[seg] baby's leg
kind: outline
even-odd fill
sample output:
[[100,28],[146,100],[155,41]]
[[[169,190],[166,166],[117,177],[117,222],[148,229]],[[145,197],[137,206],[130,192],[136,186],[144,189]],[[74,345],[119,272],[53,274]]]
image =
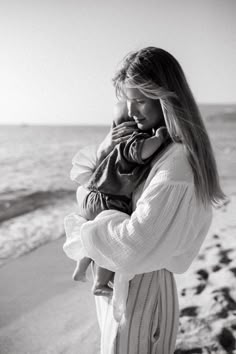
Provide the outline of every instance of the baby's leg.
[[86,282],[86,271],[88,267],[91,262],[91,259],[87,257],[84,257],[78,262],[74,272],[72,276],[73,280],[80,281]]
[[111,271],[104,268],[98,267],[97,266],[96,270],[93,288],[92,287],[93,293],[94,295],[101,296],[111,296],[113,291],[108,285],[109,281],[113,280],[114,273]]

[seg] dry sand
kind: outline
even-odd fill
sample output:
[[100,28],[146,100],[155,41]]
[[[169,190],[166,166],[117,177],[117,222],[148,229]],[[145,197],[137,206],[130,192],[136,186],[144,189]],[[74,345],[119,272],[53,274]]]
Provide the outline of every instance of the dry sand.
[[206,239],[197,258],[185,274],[176,276],[178,287],[180,307],[180,320],[179,333],[177,343],[177,348],[182,348],[178,353],[218,353],[216,354],[236,353],[236,244],[236,196],[232,194],[229,204],[222,208],[214,211],[214,215],[213,222]]
[[[90,291],[91,283],[78,283],[71,281],[71,276],[74,266],[74,262],[67,259],[62,250],[63,238],[43,246],[34,251],[14,260],[0,268],[1,291],[0,296],[1,317],[0,324],[0,354],[94,354],[99,353],[99,331],[96,319],[94,299]],[[176,353],[190,354],[205,353],[235,353],[236,315],[236,241],[235,237],[236,223],[236,196],[232,195],[230,203],[226,206],[215,211],[213,224],[199,255],[189,270],[185,274],[176,276],[179,295],[181,316]]]

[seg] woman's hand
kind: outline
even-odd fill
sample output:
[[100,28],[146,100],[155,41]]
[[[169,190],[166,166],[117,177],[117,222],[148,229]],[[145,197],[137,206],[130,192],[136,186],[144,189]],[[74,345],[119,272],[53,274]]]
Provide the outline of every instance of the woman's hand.
[[103,141],[100,145],[97,152],[98,161],[100,161],[106,157],[112,150],[116,144],[120,143],[127,140],[132,134],[133,132],[138,130],[136,123],[133,121],[126,121],[116,126],[114,122],[111,128],[111,129]]

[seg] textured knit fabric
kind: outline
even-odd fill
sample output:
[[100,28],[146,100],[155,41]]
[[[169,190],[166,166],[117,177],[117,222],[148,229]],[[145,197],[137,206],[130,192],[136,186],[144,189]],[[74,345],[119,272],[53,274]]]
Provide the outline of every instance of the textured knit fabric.
[[130,282],[129,289],[129,293],[125,315],[119,323],[114,319],[113,314],[112,301],[105,297],[95,297],[98,320],[101,332],[101,354],[173,354],[175,347],[176,337],[178,329],[179,310],[176,286],[173,274],[163,268],[162,270],[135,276]]

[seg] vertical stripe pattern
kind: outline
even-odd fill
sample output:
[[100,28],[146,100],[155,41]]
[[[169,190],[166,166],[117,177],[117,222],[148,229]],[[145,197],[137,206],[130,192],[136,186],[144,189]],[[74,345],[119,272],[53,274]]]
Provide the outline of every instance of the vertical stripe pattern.
[[119,324],[114,320],[111,300],[103,297],[95,297],[98,319],[101,331],[101,354],[172,354],[174,351],[178,327],[179,313],[178,300],[175,281],[172,273],[164,269],[158,271],[137,275],[130,281],[129,292],[126,311]]

